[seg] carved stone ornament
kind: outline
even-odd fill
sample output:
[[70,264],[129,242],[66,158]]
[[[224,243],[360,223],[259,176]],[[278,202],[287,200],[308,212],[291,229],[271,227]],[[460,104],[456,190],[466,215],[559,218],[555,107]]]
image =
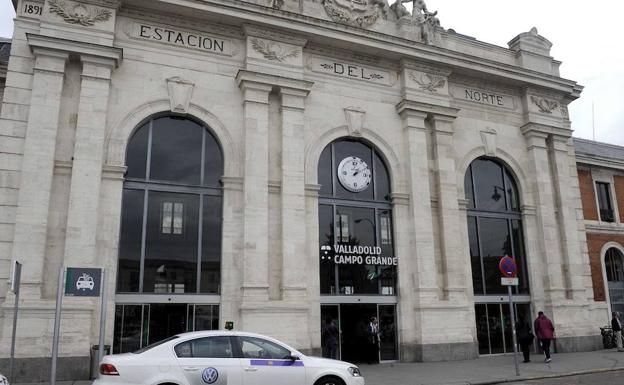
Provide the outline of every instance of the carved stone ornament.
[[258,52],[262,54],[264,58],[274,61],[283,62],[287,60],[288,58],[293,57],[293,58],[298,57],[300,51],[296,48],[286,48],[281,44],[276,42],[263,40],[256,38],[251,38],[250,41],[253,49]]
[[109,20],[112,16],[112,12],[108,9],[103,9],[92,6],[88,6],[83,4],[69,4],[62,0],[49,0],[50,13],[58,14],[66,22],[72,24],[78,24],[84,26],[93,26],[97,22],[103,22]]
[[179,77],[175,77],[167,79],[167,87],[170,100],[171,110],[173,113],[187,114],[192,94],[194,87],[194,83],[184,80]]
[[531,96],[531,101],[538,107],[540,112],[550,114],[557,108],[559,107],[559,103],[555,101],[552,101],[542,97]]
[[275,9],[280,9],[282,8],[284,4],[284,0],[270,0],[270,6]]
[[323,5],[328,15],[335,21],[341,23],[359,27],[366,27],[375,23],[380,15],[387,17],[388,7],[386,0],[323,0]]
[[484,130],[480,132],[482,141],[484,145],[485,155],[491,157],[496,157],[497,147],[497,131],[489,127]]
[[446,79],[442,76],[430,74],[426,73],[426,74],[421,73],[409,72],[409,77],[415,82],[419,85],[420,89],[425,90],[431,92],[438,92],[438,90],[446,85]]
[[354,107],[348,107],[344,109],[347,126],[348,131],[350,136],[361,137],[364,125],[364,120],[366,112],[360,108]]

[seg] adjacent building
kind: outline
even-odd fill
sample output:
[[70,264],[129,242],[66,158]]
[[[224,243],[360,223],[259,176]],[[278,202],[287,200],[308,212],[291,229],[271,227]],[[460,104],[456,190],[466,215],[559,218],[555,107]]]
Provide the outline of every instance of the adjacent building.
[[[466,359],[512,351],[510,311],[497,263],[505,254],[516,259],[519,283],[513,290],[517,313],[528,319],[543,309],[557,325],[557,351],[591,350],[601,347],[599,327],[607,322],[609,308],[595,282],[608,280],[612,308],[619,289],[598,269],[594,238],[622,234],[618,227],[597,219],[608,208],[586,205],[587,192],[603,177],[610,181],[612,219],[618,221],[615,196],[623,181],[610,175],[619,161],[597,157],[573,142],[567,106],[581,95],[582,86],[559,75],[559,62],[550,56],[551,43],[535,29],[515,37],[503,48],[442,28],[443,17],[418,0],[412,13],[400,3],[368,0],[148,0],[19,0],[0,118],[0,369],[5,367],[9,353],[14,294],[9,291],[11,261],[23,263],[17,353],[20,379],[39,380],[49,364],[59,271],[66,267],[98,267],[107,270],[106,341],[115,353],[131,351],[181,331],[232,327],[272,335],[308,353],[322,354],[321,324],[330,319],[341,328],[340,357],[359,362],[367,320],[376,316],[381,322],[381,361],[433,361]],[[90,348],[98,339],[100,314],[98,298],[64,297],[58,378],[74,379],[87,377]]]

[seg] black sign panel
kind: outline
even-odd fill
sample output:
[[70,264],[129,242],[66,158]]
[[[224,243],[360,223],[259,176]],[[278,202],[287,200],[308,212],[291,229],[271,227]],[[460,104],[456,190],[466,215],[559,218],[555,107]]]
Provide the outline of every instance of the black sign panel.
[[83,268],[69,267],[66,272],[65,295],[70,296],[93,297],[99,297],[100,295],[101,280],[102,270],[99,268]]

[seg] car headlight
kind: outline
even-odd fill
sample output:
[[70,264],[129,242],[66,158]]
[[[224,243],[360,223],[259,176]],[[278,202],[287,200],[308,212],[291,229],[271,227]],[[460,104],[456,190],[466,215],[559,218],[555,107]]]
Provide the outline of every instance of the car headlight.
[[355,377],[361,377],[361,373],[359,369],[356,367],[349,367],[348,370],[351,375]]

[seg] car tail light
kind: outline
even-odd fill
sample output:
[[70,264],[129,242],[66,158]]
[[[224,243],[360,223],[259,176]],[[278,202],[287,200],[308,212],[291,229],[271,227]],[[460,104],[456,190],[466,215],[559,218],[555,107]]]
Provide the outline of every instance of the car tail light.
[[114,365],[106,363],[100,365],[100,374],[105,375],[119,375],[119,373],[115,367]]

